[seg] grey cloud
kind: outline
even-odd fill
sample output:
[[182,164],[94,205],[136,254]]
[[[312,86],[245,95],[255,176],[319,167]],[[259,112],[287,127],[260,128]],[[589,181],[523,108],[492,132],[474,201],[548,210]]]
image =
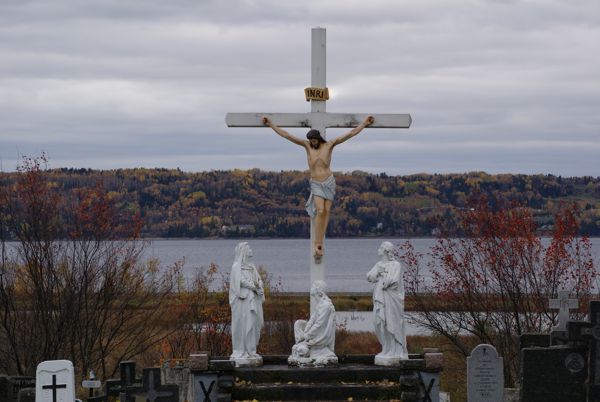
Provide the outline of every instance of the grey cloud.
[[[466,170],[576,172],[597,175],[598,165],[591,144],[599,140],[600,60],[596,50],[600,37],[600,5],[595,2],[552,1],[548,2],[494,1],[373,1],[368,6],[358,1],[196,1],[122,0],[98,1],[57,0],[53,1],[3,1],[0,6],[0,154],[5,169],[16,161],[18,154],[47,150],[55,164],[75,165],[89,163],[95,167],[116,168],[115,163],[207,170],[214,168],[255,167],[272,170],[305,168],[303,156],[266,129],[227,129],[223,119],[226,111],[280,112],[309,111],[301,90],[310,83],[310,26],[322,25],[328,28],[328,83],[333,95],[327,106],[329,111],[411,113],[415,124],[407,132],[411,155],[396,150],[405,162],[398,164],[385,142],[404,137],[384,130],[363,134],[335,156],[335,169],[352,170],[352,165],[389,172]],[[563,140],[575,145],[556,148]],[[504,149],[515,145],[515,154]]]

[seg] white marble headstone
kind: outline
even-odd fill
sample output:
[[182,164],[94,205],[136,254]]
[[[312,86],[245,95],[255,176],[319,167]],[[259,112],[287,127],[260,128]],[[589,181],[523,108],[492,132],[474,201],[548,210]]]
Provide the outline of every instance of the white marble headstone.
[[496,350],[492,345],[484,344],[480,344],[472,351],[471,356],[467,358],[467,380],[468,402],[503,402],[504,387],[503,364],[503,359],[499,357]]
[[75,401],[75,387],[74,368],[72,362],[67,360],[56,360],[54,361],[46,361],[39,364],[36,373],[36,402],[71,402]]

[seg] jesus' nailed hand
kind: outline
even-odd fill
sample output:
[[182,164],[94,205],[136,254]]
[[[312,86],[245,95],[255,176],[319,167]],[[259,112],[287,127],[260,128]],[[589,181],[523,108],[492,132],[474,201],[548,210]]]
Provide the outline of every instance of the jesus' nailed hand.
[[292,142],[305,148],[310,172],[311,195],[307,203],[307,210],[311,217],[315,217],[315,233],[313,249],[315,261],[319,263],[324,253],[323,242],[328,222],[331,207],[335,193],[335,181],[330,167],[333,148],[337,145],[342,143],[355,136],[375,121],[374,116],[367,116],[362,123],[347,133],[330,141],[326,141],[318,130],[311,129],[307,134],[307,140],[293,136],[273,123],[268,117],[263,117],[262,121],[264,125],[270,127],[280,136]]

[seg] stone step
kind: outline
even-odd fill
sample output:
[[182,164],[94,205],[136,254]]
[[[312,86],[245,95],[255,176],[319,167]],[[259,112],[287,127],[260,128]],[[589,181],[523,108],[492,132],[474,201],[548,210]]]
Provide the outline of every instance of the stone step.
[[[370,354],[344,355],[343,354],[337,356],[340,365],[357,363],[362,364],[374,364],[374,355]],[[276,364],[287,365],[287,362],[289,355],[262,355],[264,365],[271,364]],[[417,361],[424,364],[423,355],[421,354],[409,354],[409,359],[412,361]],[[210,358],[213,360],[229,360],[229,356],[215,356]],[[411,364],[419,364],[414,362]]]
[[[408,367],[412,365],[421,365],[417,362],[407,361],[405,367],[401,368],[393,368],[362,364],[345,364],[338,367],[312,368],[291,368],[286,366],[269,364],[261,367],[251,368],[236,368],[233,373],[234,378],[239,382],[249,382],[254,384],[267,383],[337,383],[342,382],[351,383],[380,382],[384,380],[393,381],[397,381],[413,370],[419,367]],[[410,381],[407,379],[402,382]]]
[[401,400],[405,402],[417,401],[417,387],[408,387],[397,382],[382,383],[376,384],[368,384],[340,383],[336,384],[322,383],[310,384],[312,383],[291,384],[269,383],[237,385],[232,389],[232,400],[286,401],[347,401],[351,398],[356,401],[361,400]]

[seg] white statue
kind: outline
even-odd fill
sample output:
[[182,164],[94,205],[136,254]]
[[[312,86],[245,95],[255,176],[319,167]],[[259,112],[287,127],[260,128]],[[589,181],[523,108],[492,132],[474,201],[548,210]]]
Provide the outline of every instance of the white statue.
[[335,319],[335,308],[326,293],[326,283],[317,279],[313,284],[311,288],[311,296],[316,300],[315,307],[311,313],[309,321],[303,320],[297,320],[294,325],[295,340],[296,342],[292,349],[292,354],[288,359],[288,364],[293,366],[310,367],[319,367],[337,365],[338,359],[334,352],[335,342],[335,332],[336,328]]
[[237,367],[258,366],[262,365],[262,357],[256,353],[257,346],[264,321],[262,305],[265,299],[264,294],[263,283],[254,264],[249,261],[253,254],[248,242],[241,242],[236,246],[235,257],[230,276],[229,301],[231,307],[232,317],[231,330],[233,351],[229,360],[235,360]]
[[382,258],[367,274],[367,281],[375,283],[373,302],[375,332],[382,346],[382,350],[375,358],[375,365],[391,366],[398,365],[401,360],[409,358],[406,346],[404,307],[404,301],[405,295],[403,281],[402,268],[400,262],[396,260],[393,253],[394,247],[392,243],[386,241],[381,244],[378,250],[378,255]]

